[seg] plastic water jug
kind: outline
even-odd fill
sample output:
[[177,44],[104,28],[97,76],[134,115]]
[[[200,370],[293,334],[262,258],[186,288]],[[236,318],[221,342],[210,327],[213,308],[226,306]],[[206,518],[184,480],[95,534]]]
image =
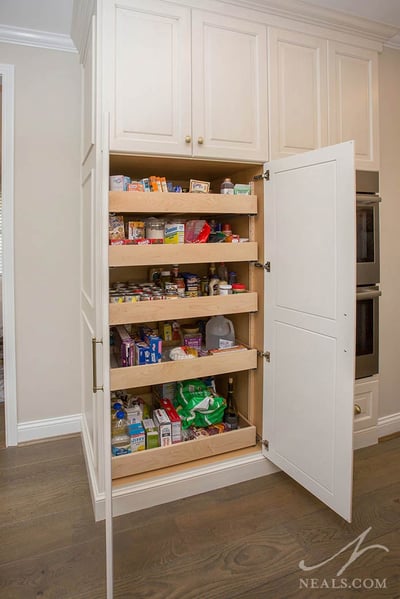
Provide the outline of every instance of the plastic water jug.
[[233,346],[235,343],[235,333],[233,323],[222,315],[211,317],[206,326],[206,349],[215,349],[229,347]]

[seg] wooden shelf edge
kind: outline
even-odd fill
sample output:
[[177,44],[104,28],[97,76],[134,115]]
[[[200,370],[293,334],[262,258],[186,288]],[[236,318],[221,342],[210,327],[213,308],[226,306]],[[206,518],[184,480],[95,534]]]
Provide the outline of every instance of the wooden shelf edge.
[[189,193],[182,194],[155,192],[125,192],[109,191],[109,211],[116,213],[132,213],[139,214],[166,213],[172,214],[176,213],[199,214],[257,214],[257,195],[234,195]]
[[255,426],[250,425],[240,429],[208,437],[204,437],[172,445],[139,452],[113,458],[112,463],[112,478],[115,479],[160,469],[172,466],[196,461],[204,458],[222,454],[256,445],[256,430]]
[[158,244],[141,246],[137,245],[119,245],[109,246],[109,267],[173,264],[175,263],[184,264],[212,262],[230,262],[257,261],[258,257],[258,243],[250,241],[245,243],[173,244]]
[[138,366],[114,368],[110,369],[110,390],[114,391],[170,382],[212,375],[216,375],[253,369],[257,367],[257,351],[253,349],[191,359]]
[[179,299],[173,301],[167,300],[160,300],[155,304],[152,302],[146,302],[111,304],[109,306],[109,322],[110,326],[138,322],[152,322],[157,314],[157,320],[165,320],[212,316],[220,314],[232,314],[256,312],[258,308],[258,295],[255,291],[241,294],[234,294],[226,296],[217,296]]

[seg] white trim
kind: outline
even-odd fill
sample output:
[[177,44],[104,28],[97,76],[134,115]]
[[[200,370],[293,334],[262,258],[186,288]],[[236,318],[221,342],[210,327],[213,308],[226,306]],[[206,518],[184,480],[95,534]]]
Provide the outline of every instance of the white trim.
[[0,42],[51,49],[56,50],[77,53],[77,50],[70,36],[63,34],[18,27],[0,24]]
[[353,440],[353,449],[355,450],[374,445],[378,443],[378,430],[376,426],[362,430],[356,431],[355,430]]
[[[113,517],[184,498],[271,474],[280,470],[260,453],[256,453],[252,455],[233,459],[227,459],[214,465],[195,468],[176,474],[159,477],[123,487],[119,487],[113,490]],[[104,493],[98,493],[93,506],[96,521],[104,519],[105,515],[104,504]]]
[[72,414],[74,415],[24,422],[18,424],[18,443],[19,443],[42,439],[81,432],[82,424],[81,426],[82,419],[81,414]]
[[14,263],[14,85],[14,65],[0,64],[0,75],[2,79],[2,201],[3,215],[2,219],[3,225],[3,264],[2,287],[4,357],[4,381],[6,446],[17,446],[17,399],[16,376],[15,319]]
[[400,41],[397,41],[397,37],[399,36],[396,36],[396,41],[389,41],[384,43],[384,47],[386,47],[397,50],[400,50]]
[[[97,477],[95,469],[95,461],[92,444],[90,439],[90,435],[88,430],[86,418],[84,414],[82,414],[81,423],[81,434],[83,446],[85,462],[88,476],[89,487],[93,506],[95,511],[96,502],[101,498],[104,500],[104,493],[100,493],[97,482],[98,477]],[[96,520],[101,518],[97,518],[95,513]]]
[[378,418],[378,438],[379,438],[396,433],[400,432],[400,412]]

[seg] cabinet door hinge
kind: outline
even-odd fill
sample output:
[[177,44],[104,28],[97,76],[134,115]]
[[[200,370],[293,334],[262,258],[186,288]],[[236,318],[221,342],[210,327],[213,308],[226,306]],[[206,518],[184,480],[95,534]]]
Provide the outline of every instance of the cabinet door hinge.
[[269,364],[271,356],[269,351],[264,352],[260,351],[257,351],[257,355],[260,357],[264,357]]
[[262,443],[266,450],[268,451],[269,449],[269,441],[267,440],[263,440]]
[[258,268],[262,268],[266,270],[266,272],[270,272],[271,270],[271,265],[270,261],[268,261],[264,264],[263,264],[259,262],[255,262],[254,266]]
[[252,178],[256,181],[263,180],[269,181],[270,179],[270,171],[268,170],[266,170],[263,174],[257,175]]

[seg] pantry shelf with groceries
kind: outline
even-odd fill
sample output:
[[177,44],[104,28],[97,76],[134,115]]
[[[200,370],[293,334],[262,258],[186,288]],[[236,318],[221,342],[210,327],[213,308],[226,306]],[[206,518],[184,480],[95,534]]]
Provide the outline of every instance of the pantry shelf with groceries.
[[[254,446],[257,442],[256,426],[250,422],[254,411],[251,399],[252,372],[257,368],[257,350],[253,348],[253,315],[258,311],[258,293],[253,290],[254,266],[258,258],[258,244],[255,240],[254,218],[257,214],[257,197],[252,193],[253,183],[234,185],[228,177],[222,180],[220,193],[209,193],[209,182],[191,180],[186,191],[168,182],[174,192],[166,190],[166,179],[158,177],[134,182],[127,176],[111,176],[109,198],[109,252],[110,286],[109,323],[111,328],[110,389],[113,409],[112,474],[114,479],[167,468]],[[190,399],[196,403],[188,413],[177,395],[177,388],[185,381],[192,386],[207,385],[204,398],[197,390]],[[235,403],[230,412],[225,398],[228,381],[232,394],[235,387]],[[227,332],[216,336],[208,333],[219,327]],[[130,434],[121,435],[121,429]]]

